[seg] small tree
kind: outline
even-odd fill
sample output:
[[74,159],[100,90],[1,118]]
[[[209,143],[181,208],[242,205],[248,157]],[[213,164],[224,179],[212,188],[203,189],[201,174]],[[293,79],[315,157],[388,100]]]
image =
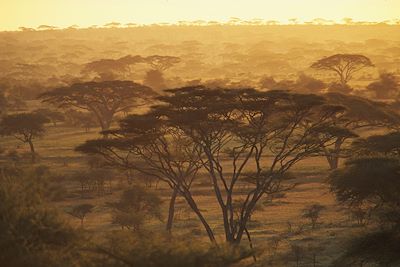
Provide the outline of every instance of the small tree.
[[311,69],[312,68],[319,70],[334,71],[339,77],[341,86],[346,86],[347,84],[352,78],[355,73],[367,67],[372,67],[374,66],[369,58],[363,55],[353,54],[336,54],[331,56],[323,58],[317,61],[311,65]]
[[91,213],[94,207],[93,205],[89,204],[79,204],[81,205],[74,206],[71,211],[68,212],[70,215],[79,219],[80,219],[81,225],[81,227],[83,227],[84,219],[85,218],[87,214]]
[[45,131],[44,124],[48,122],[48,119],[40,114],[32,113],[22,113],[20,114],[15,114],[4,117],[0,123],[0,132],[2,135],[13,136],[17,139],[24,143],[29,144],[31,153],[31,158],[33,164],[36,159],[36,154],[33,142],[34,139],[42,136]]
[[120,112],[125,112],[143,105],[143,101],[156,95],[153,90],[148,87],[129,81],[117,81],[91,82],[79,83],[66,87],[57,88],[53,90],[40,95],[40,97],[44,102],[48,102],[57,105],[61,108],[73,107],[91,112],[95,115],[102,130],[108,130],[115,115]]
[[142,187],[138,186],[135,186],[123,192],[119,201],[115,203],[109,203],[115,210],[113,222],[134,231],[139,231],[142,225],[146,219],[153,218],[162,219],[160,208],[162,201],[154,192],[148,191]]
[[320,217],[321,213],[326,207],[322,205],[318,204],[314,204],[309,206],[308,206],[302,210],[302,217],[306,219],[310,220],[310,221],[312,228],[314,230]]

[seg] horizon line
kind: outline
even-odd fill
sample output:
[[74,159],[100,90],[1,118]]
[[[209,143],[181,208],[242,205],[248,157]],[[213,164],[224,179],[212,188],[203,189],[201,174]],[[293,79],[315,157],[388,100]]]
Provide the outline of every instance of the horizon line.
[[316,18],[310,21],[300,21],[296,18],[288,19],[287,22],[276,20],[257,19],[245,20],[236,17],[232,17],[226,21],[214,21],[200,20],[188,21],[182,20],[174,22],[143,23],[130,22],[128,23],[122,23],[114,21],[101,25],[81,26],[76,24],[66,27],[57,26],[49,24],[45,24],[39,25],[34,28],[30,27],[21,26],[15,29],[8,29],[0,30],[0,32],[17,32],[36,31],[57,30],[80,29],[104,29],[117,28],[121,29],[128,28],[133,28],[157,26],[161,27],[176,26],[200,26],[204,27],[209,26],[336,26],[342,25],[351,26],[361,26],[384,25],[393,26],[400,25],[400,19],[395,19],[379,21],[356,21],[351,18],[343,18],[341,23],[338,21],[320,18]]

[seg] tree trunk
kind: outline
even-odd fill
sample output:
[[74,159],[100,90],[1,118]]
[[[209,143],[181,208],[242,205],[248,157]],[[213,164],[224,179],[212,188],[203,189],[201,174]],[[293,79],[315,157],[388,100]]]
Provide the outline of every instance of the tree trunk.
[[197,206],[196,202],[195,202],[190,194],[190,192],[181,192],[183,197],[184,197],[191,208],[195,213],[196,214],[203,225],[211,242],[215,244],[216,244],[216,240],[213,232],[210,226]]
[[169,205],[168,218],[167,222],[166,229],[168,233],[171,233],[173,224],[175,209],[175,205],[176,199],[178,192],[178,191],[177,187],[174,187],[171,197]]
[[31,162],[34,163],[36,162],[36,156],[34,146],[32,141],[30,139],[28,142],[30,147],[31,153]]
[[[249,245],[251,249],[252,251],[253,249],[253,253],[254,253],[254,248],[252,240],[249,232],[247,228],[248,227],[245,227],[245,231],[249,242]],[[254,254],[253,254],[253,258],[254,262],[257,262],[257,259],[255,254]]]
[[332,151],[328,151],[328,149],[324,148],[324,153],[327,159],[331,170],[334,170],[338,168],[339,166],[340,155],[341,151],[341,147],[345,139],[339,138],[335,141],[334,149],[333,147]]
[[329,162],[330,168],[332,170],[334,170],[338,168],[339,162],[339,156],[337,155],[332,155],[332,156]]

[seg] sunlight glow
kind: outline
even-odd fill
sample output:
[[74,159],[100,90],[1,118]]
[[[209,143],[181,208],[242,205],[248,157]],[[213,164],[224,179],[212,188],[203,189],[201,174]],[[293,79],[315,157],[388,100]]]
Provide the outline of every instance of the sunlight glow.
[[162,23],[177,23],[181,21],[194,21],[199,20],[225,22],[234,16],[243,20],[261,19],[266,20],[275,20],[284,23],[300,23],[310,21],[316,18],[321,18],[338,22],[343,22],[343,18],[351,18],[357,21],[394,21],[399,19],[400,1],[396,0],[283,0],[276,1],[266,0],[159,0],[72,0],[0,0],[0,30],[14,30],[21,26],[35,28],[40,25],[54,25],[60,27],[67,27],[73,25],[84,27],[95,25],[101,26],[114,21],[122,24],[133,23],[143,24]]

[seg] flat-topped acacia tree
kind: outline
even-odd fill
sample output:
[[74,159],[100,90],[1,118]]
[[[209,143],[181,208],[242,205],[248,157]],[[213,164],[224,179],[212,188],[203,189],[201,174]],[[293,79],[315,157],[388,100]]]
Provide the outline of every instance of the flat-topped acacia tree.
[[95,115],[103,131],[109,129],[115,115],[120,112],[126,112],[143,105],[145,101],[157,95],[152,89],[146,86],[129,81],[116,81],[91,82],[79,83],[66,87],[57,88],[51,91],[43,93],[39,96],[44,102],[48,102],[56,105],[61,108],[68,108],[72,107],[89,111]]
[[336,137],[335,142],[328,146],[323,147],[323,153],[327,160],[331,170],[338,168],[340,159],[347,156],[351,150],[349,150],[349,141],[357,137],[361,130],[383,128],[392,128],[400,124],[400,116],[387,104],[370,100],[365,98],[337,93],[328,93],[323,95],[330,104],[343,106],[345,111],[337,115],[334,119],[335,126],[330,133]]
[[145,58],[138,55],[132,56],[133,55],[128,55],[117,59],[102,59],[90,62],[84,65],[83,69],[82,69],[81,73],[85,75],[90,75],[93,73],[97,75],[96,78],[102,81],[121,79],[121,77],[126,77],[131,71],[131,67],[135,65],[140,63],[144,63]]
[[170,56],[152,55],[144,59],[147,64],[152,68],[147,71],[144,80],[144,84],[147,84],[153,88],[159,90],[165,88],[165,80],[163,74],[166,70],[181,62],[181,59],[178,57]]
[[[287,173],[293,165],[305,158],[316,154],[324,146],[335,138],[326,130],[334,127],[332,119],[336,114],[343,111],[343,107],[327,105],[322,97],[314,95],[295,94],[283,91],[274,91],[262,92],[252,89],[212,89],[200,86],[166,90],[166,95],[158,98],[165,103],[153,108],[152,113],[162,120],[166,128],[171,134],[166,135],[164,141],[155,146],[148,132],[144,132],[132,140],[121,137],[89,141],[77,150],[100,154],[111,163],[130,165],[134,169],[138,168],[137,162],[128,160],[127,155],[136,155],[143,159],[145,168],[153,169],[155,165],[160,179],[176,187],[179,195],[183,197],[202,223],[210,240],[216,242],[215,232],[210,226],[210,222],[198,205],[192,186],[193,178],[183,180],[179,174],[186,174],[186,169],[179,171],[179,165],[170,161],[167,149],[171,135],[176,133],[190,144],[187,154],[180,154],[182,162],[193,162],[200,165],[210,178],[211,193],[215,195],[216,205],[220,208],[225,240],[232,244],[239,244],[245,234],[250,241],[250,233],[246,227],[261,198],[293,188],[293,183],[287,183]],[[157,152],[148,154],[141,152],[148,148]],[[246,182],[248,185],[244,191],[243,186]],[[133,123],[129,126],[135,127]]]
[[31,160],[34,164],[36,160],[36,153],[33,142],[34,139],[42,136],[45,132],[44,124],[50,122],[49,119],[40,114],[36,113],[22,113],[18,114],[14,114],[8,115],[1,120],[0,125],[0,135],[12,136],[24,143],[30,144],[29,145],[31,153]]
[[[187,194],[189,205],[193,205],[194,211],[199,210],[192,201],[190,188],[200,167],[199,157],[198,153],[199,147],[185,136],[183,132],[168,125],[167,121],[163,120],[155,112],[150,113],[141,115],[130,115],[120,121],[118,129],[111,130],[107,131],[108,138],[89,140],[76,148],[77,151],[92,155],[99,155],[103,156],[107,163],[114,167],[126,170],[134,170],[147,177],[154,177],[168,184],[171,189],[171,194],[168,213],[168,219],[166,225],[166,231],[171,232],[173,224],[175,209],[175,202],[179,192],[182,194]],[[203,216],[199,214],[200,218]]]
[[339,77],[341,86],[346,86],[347,84],[352,78],[355,73],[367,67],[372,67],[374,66],[369,58],[363,55],[353,54],[336,54],[331,56],[322,58],[312,64],[311,67],[318,70],[322,70],[335,72]]

